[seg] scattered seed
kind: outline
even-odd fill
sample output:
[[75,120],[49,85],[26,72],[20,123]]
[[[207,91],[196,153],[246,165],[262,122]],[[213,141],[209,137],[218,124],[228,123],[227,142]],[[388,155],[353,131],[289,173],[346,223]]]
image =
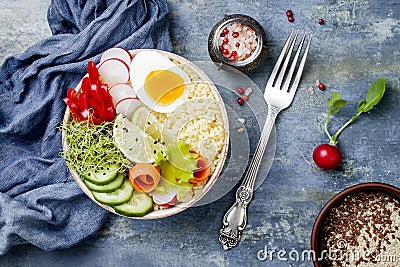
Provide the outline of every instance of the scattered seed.
[[239,118],[238,121],[243,124],[245,123],[245,119],[241,118]]
[[238,127],[237,132],[240,133],[244,132],[245,129],[242,127],[240,128],[239,129]]
[[245,93],[245,95],[249,96],[253,91],[251,87],[247,87],[249,88],[246,88]]
[[321,17],[319,20],[318,18],[318,22],[321,26],[322,25],[325,23],[323,19]]
[[287,18],[288,17],[292,17],[293,15],[293,14],[292,10],[287,10],[286,13]]

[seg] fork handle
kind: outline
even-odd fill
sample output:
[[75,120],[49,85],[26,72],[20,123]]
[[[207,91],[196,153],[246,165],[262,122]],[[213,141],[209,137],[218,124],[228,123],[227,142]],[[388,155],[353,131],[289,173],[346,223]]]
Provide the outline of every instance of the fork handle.
[[251,161],[245,176],[240,187],[236,190],[236,200],[235,202],[226,213],[223,218],[223,225],[220,231],[219,240],[225,250],[227,250],[237,245],[240,240],[243,231],[247,223],[247,207],[253,196],[254,184],[267,143],[275,121],[280,109],[269,104],[267,118],[264,127],[254,155]]

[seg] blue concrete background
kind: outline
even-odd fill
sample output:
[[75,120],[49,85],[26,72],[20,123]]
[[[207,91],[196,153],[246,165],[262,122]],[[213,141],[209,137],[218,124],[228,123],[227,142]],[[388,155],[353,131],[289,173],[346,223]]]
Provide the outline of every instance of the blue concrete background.
[[[400,116],[400,0],[328,0],[278,1],[244,0],[220,1],[195,0],[169,0],[172,36],[176,53],[194,61],[208,60],[207,43],[208,34],[214,24],[226,14],[243,13],[252,16],[263,26],[267,34],[269,53],[263,65],[250,75],[260,88],[264,87],[275,61],[286,38],[293,27],[313,33],[314,38],[302,80],[296,97],[291,107],[280,114],[276,123],[277,133],[277,148],[270,173],[255,195],[249,209],[248,225],[238,247],[229,251],[224,251],[218,241],[218,234],[224,212],[233,203],[234,191],[219,200],[208,205],[192,208],[172,217],[151,221],[136,221],[112,216],[98,233],[75,247],[55,252],[44,252],[30,245],[16,247],[0,259],[0,266],[313,266],[310,261],[261,261],[257,259],[257,252],[264,248],[289,251],[293,249],[299,252],[309,248],[310,236],[314,220],[325,203],[334,195],[348,186],[369,181],[385,182],[400,187]],[[314,147],[327,140],[323,131],[323,122],[327,111],[325,102],[333,91],[338,91],[350,104],[335,117],[330,129],[335,130],[355,112],[358,101],[363,98],[370,85],[379,77],[386,77],[388,81],[388,90],[380,105],[370,113],[361,115],[358,121],[346,129],[339,138],[339,146],[344,155],[343,168],[336,171],[319,171],[309,166],[304,158],[310,161]],[[46,20],[46,12],[49,1],[19,0],[0,0],[0,62],[9,55],[21,53],[32,44],[50,35]],[[293,10],[295,22],[289,24],[285,15],[287,9]],[[317,78],[328,87],[324,92],[318,90],[315,85]],[[323,18],[327,24],[321,26],[317,22],[317,18]],[[313,87],[314,93],[310,92],[309,87]],[[250,140],[254,145],[256,140]]]

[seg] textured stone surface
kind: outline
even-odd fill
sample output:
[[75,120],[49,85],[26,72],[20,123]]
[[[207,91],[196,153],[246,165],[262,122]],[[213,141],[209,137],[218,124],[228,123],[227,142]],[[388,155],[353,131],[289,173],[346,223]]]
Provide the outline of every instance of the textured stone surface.
[[[305,249],[309,249],[310,236],[314,220],[325,203],[335,194],[350,185],[370,181],[386,182],[400,187],[400,121],[398,115],[400,111],[400,48],[400,2],[396,0],[338,0],[270,1],[252,0],[208,1],[169,0],[171,15],[171,26],[175,52],[191,60],[208,60],[207,43],[208,34],[213,25],[226,14],[242,12],[255,18],[265,28],[268,39],[269,54],[263,65],[250,75],[260,88],[264,87],[269,74],[287,35],[294,26],[313,33],[314,39],[299,91],[291,107],[280,114],[277,121],[277,146],[272,168],[265,181],[256,192],[249,209],[248,226],[238,247],[230,251],[224,252],[218,241],[218,233],[224,212],[233,202],[233,191],[221,199],[208,205],[192,208],[172,217],[153,221],[135,221],[112,216],[100,232],[79,245],[69,249],[52,252],[44,252],[31,246],[16,247],[6,255],[0,258],[0,266],[50,266],[59,265],[92,266],[176,266],[180,265],[213,266],[312,266],[311,262],[281,261],[258,261],[257,252],[266,246],[270,249],[289,251],[293,248],[300,253]],[[323,132],[323,122],[326,111],[325,101],[332,91],[338,91],[351,103],[335,117],[330,129],[335,129],[355,112],[357,103],[365,94],[370,84],[380,77],[387,77],[389,83],[387,94],[378,107],[345,130],[339,139],[339,145],[344,155],[344,165],[341,170],[325,172],[318,171],[310,167],[304,159],[311,160],[311,155],[314,147],[327,140]],[[46,11],[49,1],[18,0],[14,1],[0,0],[0,61],[12,54],[21,53],[32,44],[50,35],[46,20]],[[288,9],[293,10],[295,19],[293,24],[288,22],[284,12]],[[324,92],[319,91],[314,84],[317,78],[328,87]],[[326,25],[319,25],[316,20],[321,17],[326,21]],[[314,86],[314,95],[306,89]]]

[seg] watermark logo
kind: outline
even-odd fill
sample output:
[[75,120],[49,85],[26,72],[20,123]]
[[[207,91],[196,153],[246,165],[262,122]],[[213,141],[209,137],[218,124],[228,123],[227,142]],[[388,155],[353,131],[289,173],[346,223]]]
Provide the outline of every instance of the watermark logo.
[[341,239],[340,238],[337,242],[337,247],[342,250],[342,249],[346,249],[347,247],[347,242],[345,240]]
[[336,242],[337,249],[322,250],[318,253],[313,250],[299,250],[294,248],[288,249],[284,248],[278,249],[269,248],[266,244],[263,249],[262,249],[257,252],[257,259],[260,261],[264,261],[297,262],[317,261],[340,262],[350,262],[352,263],[357,262],[386,263],[400,263],[400,255],[394,254],[377,254],[366,248],[360,247],[356,250],[348,249],[348,244],[346,240],[341,239]]

